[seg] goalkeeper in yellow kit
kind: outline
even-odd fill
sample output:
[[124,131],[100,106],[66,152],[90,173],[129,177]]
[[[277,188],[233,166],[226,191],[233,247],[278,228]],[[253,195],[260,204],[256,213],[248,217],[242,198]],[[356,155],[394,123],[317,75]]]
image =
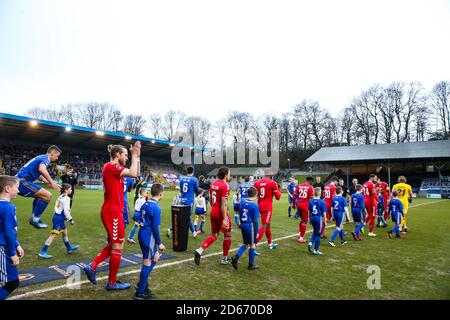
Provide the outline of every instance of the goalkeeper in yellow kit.
[[397,184],[393,186],[392,190],[398,192],[398,199],[402,202],[404,214],[400,227],[401,227],[402,233],[406,233],[408,230],[406,223],[406,214],[408,211],[408,206],[412,201],[412,189],[410,185],[405,183],[407,182],[406,177],[402,176],[401,175],[398,179],[398,183]]

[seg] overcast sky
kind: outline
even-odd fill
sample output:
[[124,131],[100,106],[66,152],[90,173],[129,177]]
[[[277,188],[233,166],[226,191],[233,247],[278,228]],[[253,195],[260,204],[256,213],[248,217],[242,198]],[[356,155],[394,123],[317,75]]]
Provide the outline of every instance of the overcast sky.
[[421,81],[428,89],[437,81],[450,79],[450,0],[411,1],[379,0],[368,1],[356,0],[302,1],[228,0],[224,1],[204,0],[127,1],[97,0],[0,0],[0,111],[21,114],[31,107],[53,105],[84,101],[107,101],[115,104],[125,113],[141,113],[145,115],[170,109],[179,109],[191,114],[206,116],[214,121],[225,114],[228,109],[237,109],[257,114],[273,111],[280,115],[305,98],[316,99],[335,114],[349,103],[352,97],[373,83],[388,84],[396,80]]

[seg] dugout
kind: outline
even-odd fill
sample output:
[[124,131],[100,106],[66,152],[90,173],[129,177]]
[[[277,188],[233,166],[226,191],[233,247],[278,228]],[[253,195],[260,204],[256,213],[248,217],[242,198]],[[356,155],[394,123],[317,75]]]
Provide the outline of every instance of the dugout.
[[350,185],[352,178],[358,178],[360,182],[366,181],[369,173],[377,173],[383,181],[385,181],[392,187],[397,181],[398,176],[403,175],[407,177],[409,183],[415,189],[419,188],[423,179],[432,178],[441,180],[450,175],[450,140],[434,141],[370,145],[347,146],[341,147],[323,147],[304,161],[310,165],[312,170],[316,171],[325,170],[330,170],[337,174],[346,178],[347,185]]

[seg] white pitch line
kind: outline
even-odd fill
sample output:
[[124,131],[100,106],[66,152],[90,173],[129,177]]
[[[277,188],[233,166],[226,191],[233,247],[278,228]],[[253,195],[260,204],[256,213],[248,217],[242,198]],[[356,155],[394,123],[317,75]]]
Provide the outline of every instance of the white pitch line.
[[[22,294],[10,297],[6,300],[18,300],[27,297],[41,294],[61,289],[69,289],[72,287],[80,286],[80,285],[89,283],[91,282],[87,280],[83,280],[75,283],[62,285],[39,290],[32,291]],[[190,258],[181,260],[158,265],[153,268],[156,269],[173,266],[187,262],[192,262],[194,258]],[[120,277],[138,273],[142,269],[136,269],[121,273],[116,276]],[[410,208],[420,207],[419,206],[435,204],[441,202],[448,200],[440,200],[430,203],[424,203],[411,206]],[[275,239],[272,241],[279,241],[291,238],[298,235],[297,233],[290,235],[286,236]],[[205,255],[202,255],[202,259],[222,254],[222,251]],[[98,277],[96,281],[100,281],[108,279],[108,276]],[[329,228],[334,226],[332,223],[325,228]],[[236,248],[229,251],[232,252],[239,250]],[[267,241],[259,243],[260,244],[266,244]],[[310,233],[313,231],[310,230],[305,233]]]

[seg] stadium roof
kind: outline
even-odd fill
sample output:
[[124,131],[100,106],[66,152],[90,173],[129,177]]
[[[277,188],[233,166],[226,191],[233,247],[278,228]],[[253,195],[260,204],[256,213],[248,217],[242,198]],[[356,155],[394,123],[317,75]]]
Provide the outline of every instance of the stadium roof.
[[[65,124],[57,122],[37,119],[5,113],[0,113],[0,139],[25,141],[33,143],[53,144],[77,148],[99,150],[106,150],[107,145],[112,144],[122,144],[127,145],[134,141],[140,140],[142,144],[142,155],[149,157],[170,157],[173,146],[186,147],[191,147],[190,145],[182,144],[177,144],[166,140],[154,139],[142,136],[138,136],[108,131],[100,131],[90,128]],[[198,150],[202,147],[192,147]]]
[[439,141],[416,142],[408,143],[382,144],[372,145],[366,145],[339,147],[326,147],[319,150],[304,162],[320,162],[335,163],[358,162],[388,161],[401,160],[412,160],[425,159],[434,160],[450,158],[450,140],[441,140]]

